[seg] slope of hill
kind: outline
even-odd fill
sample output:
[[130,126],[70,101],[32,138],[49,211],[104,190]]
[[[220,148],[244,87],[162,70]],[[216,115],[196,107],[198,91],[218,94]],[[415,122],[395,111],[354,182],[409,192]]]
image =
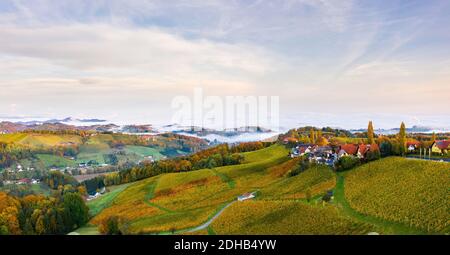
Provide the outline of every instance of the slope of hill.
[[448,192],[450,177],[450,163],[444,163],[395,157],[390,157],[361,166],[345,174],[345,196],[350,206],[360,213],[399,223],[428,232],[435,233],[449,232],[450,222],[449,214],[450,208],[448,197]]
[[211,225],[216,234],[321,234],[328,234],[333,235],[340,234],[344,235],[351,234],[366,234],[374,230],[374,227],[369,224],[357,222],[341,214],[337,208],[331,205],[322,206],[310,205],[294,201],[247,201],[233,204]]
[[[111,216],[118,216],[123,220],[126,233],[133,234],[333,234],[366,234],[370,232],[377,232],[383,234],[399,234],[448,233],[448,208],[447,196],[450,164],[411,160],[400,158],[387,158],[373,162],[337,175],[330,168],[323,166],[314,166],[295,176],[289,178],[287,173],[297,165],[298,159],[287,158],[287,151],[282,145],[274,145],[257,151],[242,153],[245,159],[243,164],[181,173],[172,173],[164,174],[133,183],[111,194],[107,194],[103,202],[88,202],[94,215],[88,227],[80,229],[80,233],[91,233],[95,226]],[[253,201],[237,202],[236,197],[247,192],[256,192],[256,197]],[[329,203],[321,202],[322,195],[334,189],[336,198]],[[307,191],[310,195],[307,201]]]
[[[182,230],[194,227],[206,221],[218,210],[229,202],[235,200],[237,196],[243,193],[252,191],[255,187],[251,184],[261,177],[266,169],[287,160],[287,151],[284,147],[276,145],[254,152],[243,153],[247,163],[241,165],[220,167],[212,169],[206,169],[183,173],[173,173],[165,174],[138,182],[125,189],[114,201],[112,206],[104,210],[92,220],[92,224],[97,224],[103,219],[114,214],[121,216],[130,222],[130,231],[135,233],[139,232],[150,233],[164,232],[174,230]],[[127,207],[134,212],[134,207],[147,206],[152,212],[143,216],[138,216],[127,213]]]
[[[237,210],[246,210],[247,203],[235,203],[222,212],[224,216],[216,214],[223,208],[236,200],[237,196],[247,192],[260,191],[258,198],[262,201],[254,202],[256,207],[262,206],[260,210],[253,211],[254,217],[264,219],[270,213],[274,218],[279,217],[284,219],[284,225],[279,226],[279,233],[283,233],[283,227],[290,224],[297,214],[318,215],[329,214],[328,218],[319,217],[311,222],[320,225],[301,228],[293,228],[285,232],[298,234],[315,233],[366,233],[368,224],[354,222],[339,213],[336,208],[324,208],[320,205],[308,205],[305,199],[297,199],[303,197],[305,186],[326,183],[313,194],[320,194],[333,187],[335,179],[331,170],[325,167],[315,167],[295,177],[286,177],[284,173],[280,173],[280,168],[285,172],[295,166],[295,160],[287,158],[287,151],[283,146],[275,145],[261,150],[244,153],[245,161],[242,165],[228,166],[182,173],[175,173],[165,174],[134,183],[124,190],[111,202],[111,206],[103,210],[89,222],[95,225],[113,215],[123,218],[127,223],[127,232],[132,233],[183,233],[195,230],[200,234],[202,229],[196,229],[200,226],[208,227],[209,233],[213,233],[214,226],[220,225]],[[257,234],[270,232],[270,227],[260,231],[260,226],[243,233]],[[235,232],[231,229],[223,229],[219,227],[219,233],[231,234]],[[279,193],[277,187],[287,186],[288,193]],[[218,217],[213,222],[212,226],[205,225],[213,216]],[[271,213],[270,208],[279,208]],[[245,223],[237,220],[236,224]],[[326,226],[322,226],[323,222],[327,222]]]

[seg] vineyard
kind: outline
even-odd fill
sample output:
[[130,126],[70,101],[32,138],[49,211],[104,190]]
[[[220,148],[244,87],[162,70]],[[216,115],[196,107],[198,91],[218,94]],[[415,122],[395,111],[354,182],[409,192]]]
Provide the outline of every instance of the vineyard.
[[262,189],[261,192],[261,197],[269,199],[291,199],[306,198],[306,191],[309,190],[312,196],[323,194],[328,190],[333,189],[336,183],[336,179],[332,170],[326,166],[315,166],[296,176],[288,178],[284,178],[277,182]]
[[[331,168],[317,164],[293,176],[288,173],[298,165],[300,159],[290,159],[285,148],[279,144],[255,151],[240,154],[245,157],[242,164],[178,173],[167,173],[132,183],[126,186],[118,186],[97,201],[90,202],[91,214],[95,215],[85,228],[80,229],[81,233],[91,233],[95,226],[112,216],[118,216],[126,222],[126,233],[133,234],[366,234],[370,232],[377,232],[383,234],[408,233],[448,233],[448,196],[449,164],[396,158],[387,158],[369,163],[336,176]],[[255,199],[243,202],[235,202],[222,211],[224,207],[244,193],[253,191],[257,194]],[[326,203],[321,201],[322,197],[331,190],[336,191],[336,199]],[[218,213],[210,225],[198,228]]]
[[352,208],[363,214],[374,216],[386,220],[400,223],[432,233],[449,233],[450,220],[449,216],[450,206],[448,199],[448,192],[450,176],[450,164],[437,162],[415,160],[393,157],[369,163],[351,171],[345,176],[345,196]]
[[126,188],[112,200],[108,202],[110,206],[103,210],[91,220],[91,224],[97,224],[113,215],[122,217],[129,222],[129,233],[154,233],[179,231],[194,227],[203,223],[223,206],[243,193],[253,191],[255,184],[273,180],[267,172],[267,168],[273,167],[286,160],[287,150],[281,146],[272,146],[256,152],[249,152],[243,153],[247,163],[240,165],[219,167],[212,169],[206,169],[182,173],[170,173],[137,182]]
[[340,215],[338,210],[332,206],[313,206],[297,202],[279,201],[247,201],[236,203],[229,207],[217,220],[213,222],[212,227],[217,234],[316,234],[365,234],[374,230],[374,227],[366,224],[354,222],[350,219]]

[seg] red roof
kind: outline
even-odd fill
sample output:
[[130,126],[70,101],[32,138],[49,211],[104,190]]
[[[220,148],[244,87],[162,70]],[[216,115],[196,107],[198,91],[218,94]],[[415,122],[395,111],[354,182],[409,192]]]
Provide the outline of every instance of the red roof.
[[420,146],[420,142],[416,141],[410,141],[406,143],[408,144],[407,145],[408,147],[412,145],[416,147]]
[[358,148],[359,147],[353,144],[346,144],[341,146],[340,145],[340,150],[344,150],[347,154],[354,155],[357,153]]
[[365,144],[360,144],[358,147],[358,152],[363,155],[369,150],[370,146],[366,146]]
[[442,150],[448,149],[450,146],[450,140],[443,140],[439,141],[436,141],[435,143],[438,148]]
[[298,140],[292,137],[287,137],[286,139],[285,137],[283,141],[286,142],[298,142]]

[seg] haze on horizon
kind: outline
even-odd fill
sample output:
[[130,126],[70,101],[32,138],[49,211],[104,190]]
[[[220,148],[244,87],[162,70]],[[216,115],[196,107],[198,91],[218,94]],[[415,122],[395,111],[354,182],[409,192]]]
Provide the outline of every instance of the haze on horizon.
[[335,1],[327,0],[243,1],[109,1],[5,0],[0,2],[0,119],[17,116],[47,118],[77,117],[94,118],[140,123],[167,123],[172,113],[170,106],[172,98],[179,95],[191,96],[194,87],[201,87],[209,95],[256,95],[279,96],[281,124],[291,126],[311,125],[356,128],[366,127],[369,119],[373,120],[376,128],[398,127],[402,119],[407,125],[450,126],[450,29],[450,1]]

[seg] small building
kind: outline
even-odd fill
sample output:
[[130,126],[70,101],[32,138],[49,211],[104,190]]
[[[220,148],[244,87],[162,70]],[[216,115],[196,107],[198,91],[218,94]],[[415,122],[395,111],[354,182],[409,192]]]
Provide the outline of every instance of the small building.
[[407,145],[407,149],[409,153],[413,153],[414,152],[418,149],[420,148],[420,142],[416,141],[410,141],[405,145]]
[[338,150],[338,156],[339,158],[345,156],[353,155],[353,156],[357,155],[358,151],[358,145],[352,144],[347,144],[339,146]]
[[238,197],[238,201],[244,201],[246,200],[255,198],[255,196],[254,192],[250,193],[246,193]]
[[441,141],[436,141],[431,145],[431,149],[433,153],[444,154],[445,154],[450,151],[450,140],[439,140]]
[[87,199],[85,200],[89,201],[97,198],[101,196],[102,195],[98,192],[97,192],[93,195],[89,195]]

